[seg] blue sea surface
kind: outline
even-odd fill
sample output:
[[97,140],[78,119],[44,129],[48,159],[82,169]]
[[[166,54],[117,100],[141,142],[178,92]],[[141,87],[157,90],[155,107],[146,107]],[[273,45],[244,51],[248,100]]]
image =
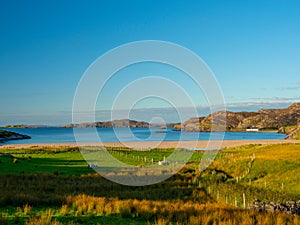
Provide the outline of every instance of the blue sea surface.
[[[175,131],[170,128],[166,129],[166,130],[158,128],[76,128],[77,141],[82,142],[121,142],[164,141],[179,141],[202,140],[207,140],[211,139],[217,140],[222,139],[223,133],[213,132],[185,132]],[[5,144],[25,143],[29,144],[40,143],[69,143],[76,142],[72,128],[20,128],[16,129],[4,129],[7,130],[31,136],[31,139],[17,140],[8,141]],[[284,139],[285,135],[274,132],[225,132],[224,135],[224,140],[263,140]]]

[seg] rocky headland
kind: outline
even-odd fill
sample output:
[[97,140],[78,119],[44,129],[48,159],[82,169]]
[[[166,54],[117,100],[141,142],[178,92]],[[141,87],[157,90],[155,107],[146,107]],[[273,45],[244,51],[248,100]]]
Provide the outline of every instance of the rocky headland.
[[[176,124],[172,127],[176,130],[180,130],[190,132],[221,131],[218,128],[218,124],[225,124],[224,119],[226,117],[226,122],[225,131],[245,131],[246,128],[253,127],[257,128],[260,130],[269,130],[276,131],[287,134],[287,138],[289,139],[297,137],[300,133],[300,103],[295,103],[287,108],[279,109],[262,109],[256,112],[242,112],[220,111],[216,112],[205,117],[192,118],[180,124]],[[212,121],[215,125],[215,130],[212,130]]]
[[15,132],[6,131],[2,130],[0,130],[0,143],[2,143],[6,141],[13,140],[30,139],[31,137],[27,135],[20,134]]

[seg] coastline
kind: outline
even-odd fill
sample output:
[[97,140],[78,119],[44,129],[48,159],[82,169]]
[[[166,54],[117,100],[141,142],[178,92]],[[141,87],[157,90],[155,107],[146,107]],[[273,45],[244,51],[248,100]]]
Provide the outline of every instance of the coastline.
[[0,130],[0,144],[5,144],[5,142],[13,140],[20,140],[27,139],[31,139],[31,137],[27,135],[21,134],[14,132],[12,132],[4,130]]
[[79,146],[83,147],[90,146],[94,146],[117,147],[125,147],[141,149],[158,148],[196,148],[203,149],[207,148],[212,149],[213,146],[222,148],[239,146],[243,145],[254,144],[260,144],[264,145],[269,144],[273,144],[300,143],[300,140],[280,140],[234,140],[212,141],[182,141],[180,142],[176,141],[154,142],[122,142],[124,143],[116,142],[90,143],[76,143],[72,142],[68,143],[54,143],[20,144],[5,144],[0,146],[0,148],[21,148],[44,147],[75,147]]

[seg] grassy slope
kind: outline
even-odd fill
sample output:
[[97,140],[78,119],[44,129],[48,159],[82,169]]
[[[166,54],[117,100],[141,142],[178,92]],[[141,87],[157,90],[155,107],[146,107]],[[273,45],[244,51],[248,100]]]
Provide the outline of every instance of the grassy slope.
[[278,145],[270,145],[266,146],[258,145],[251,145],[233,148],[222,151],[222,157],[213,163],[213,167],[223,170],[234,177],[240,177],[244,181],[251,182],[252,185],[258,187],[264,187],[266,183],[268,189],[276,191],[282,191],[282,183],[283,185],[283,190],[288,193],[300,194],[300,188],[299,184],[300,180],[300,144],[280,144]]
[[300,134],[298,134],[293,138],[296,140],[300,140]]
[[[285,145],[251,145],[227,149],[219,152],[218,157],[207,170],[201,173],[194,171],[202,156],[201,152],[195,152],[188,165],[182,172],[160,184],[144,187],[131,187],[114,184],[99,176],[95,175],[93,170],[88,168],[79,151],[75,148],[59,148],[4,149],[0,150],[0,177],[1,181],[0,190],[2,194],[0,198],[0,224],[1,222],[1,211],[4,218],[12,214],[11,221],[15,221],[18,216],[23,220],[45,219],[49,213],[50,220],[56,219],[65,225],[67,221],[72,221],[78,224],[119,224],[121,220],[125,224],[145,224],[149,221],[163,224],[167,221],[176,221],[176,215],[170,216],[178,206],[171,205],[181,201],[183,205],[191,201],[193,208],[198,204],[200,208],[208,202],[202,214],[197,211],[195,216],[188,207],[181,210],[190,216],[181,220],[191,224],[191,217],[196,223],[210,224],[218,218],[223,218],[225,224],[241,224],[245,221],[256,221],[260,224],[280,224],[284,221],[291,221],[295,224],[300,224],[298,220],[286,215],[263,215],[252,212],[238,210],[232,206],[236,204],[242,207],[242,194],[245,193],[247,203],[256,198],[267,201],[277,201],[296,200],[300,199],[299,181],[300,177],[300,144],[287,144]],[[109,149],[110,153],[120,160],[135,165],[148,165],[152,157],[156,162],[172,152],[172,149],[155,150],[142,152],[125,149]],[[88,202],[99,202],[99,198],[106,198],[104,207],[107,212],[102,214],[97,211],[94,206],[89,209]],[[81,194],[93,197],[87,202],[78,204],[81,200],[77,198]],[[32,206],[31,215],[26,215],[22,206],[27,203]],[[123,212],[117,209],[120,204],[129,205],[130,210]],[[156,214],[152,205],[161,204],[156,206],[162,209]],[[141,209],[145,206],[149,208],[147,213]],[[149,200],[141,205],[138,201]],[[126,201],[138,199],[136,203]],[[215,215],[210,215],[210,211],[216,211]],[[228,206],[218,205],[226,202]],[[168,203],[159,203],[163,199]],[[220,202],[217,206],[214,202]],[[14,158],[18,159],[16,164]],[[62,213],[65,207],[66,212]],[[124,201],[120,203],[118,199]]]
[[[79,176],[83,174],[93,173],[94,171],[88,168],[88,164],[84,159],[78,148],[69,148],[65,147],[59,148],[45,148],[33,147],[28,149],[4,149],[0,150],[0,159],[2,162],[0,165],[0,174],[28,174],[40,172],[45,173],[65,175],[74,175]],[[127,149],[120,149],[106,148],[110,153],[119,160],[130,165],[140,166],[151,165],[152,159],[156,162],[162,160],[173,152],[173,149],[156,149],[149,151],[139,151]],[[192,156],[191,161],[199,161],[202,155],[201,153],[197,153]],[[18,159],[15,164],[13,158]]]
[[87,164],[78,150],[73,148],[49,149],[30,148],[32,149],[1,150],[0,159],[2,163],[0,165],[0,174],[24,174],[45,173],[67,175],[77,175],[86,174],[91,171],[87,168]]

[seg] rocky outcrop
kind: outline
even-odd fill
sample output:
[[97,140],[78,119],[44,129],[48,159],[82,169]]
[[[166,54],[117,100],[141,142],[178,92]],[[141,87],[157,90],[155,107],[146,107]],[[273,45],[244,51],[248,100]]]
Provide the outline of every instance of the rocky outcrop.
[[95,122],[76,124],[68,124],[61,127],[66,128],[74,128],[72,127],[79,128],[83,128],[94,127],[105,128],[120,127],[118,128],[127,127],[133,127],[131,128],[140,127],[149,127],[149,122],[131,120],[127,119],[122,119],[124,120],[117,120],[102,122]]
[[173,129],[173,130],[178,131],[182,130],[182,124],[181,123],[177,123],[172,125]]
[[279,129],[280,127],[297,125],[300,119],[300,103],[295,103],[290,106],[290,107],[282,109],[259,110],[257,115],[253,117],[247,118],[246,118],[240,126],[244,126],[245,127],[250,126],[252,125],[262,129]]
[[280,212],[297,215],[300,215],[300,201],[294,202],[296,201],[287,201],[286,204],[284,204],[277,202],[262,202],[259,200],[255,200],[250,204],[249,209],[255,210],[259,212],[271,212],[275,213],[276,212]]
[[201,122],[204,118],[205,117],[200,117],[198,118],[191,118],[180,125],[181,124],[177,124],[177,129],[181,129],[181,130],[193,132],[203,130],[201,126],[200,127]]
[[283,127],[280,130],[280,132],[288,134],[287,135],[285,139],[295,139],[300,140],[300,124],[299,122],[298,126],[290,128],[291,129]]
[[0,142],[2,143],[6,141],[13,140],[29,139],[32,137],[25,135],[13,132],[0,130]]
[[[256,112],[241,112],[221,111],[211,114],[206,117],[192,118],[177,126],[178,127],[185,131],[221,131],[224,127],[225,124],[225,131],[233,131],[244,130],[248,127],[256,127],[260,129],[270,129],[277,130],[281,128],[281,127],[297,125],[300,120],[300,103],[293,103],[290,107],[282,109],[263,109]],[[211,125],[214,124],[214,126]]]
[[252,112],[236,112],[224,111],[220,111],[209,115],[206,117],[192,118],[188,120],[181,124],[181,129],[188,132],[198,132],[217,131],[221,131],[225,130],[230,131],[239,127],[244,119],[253,116],[254,116],[258,113]]

